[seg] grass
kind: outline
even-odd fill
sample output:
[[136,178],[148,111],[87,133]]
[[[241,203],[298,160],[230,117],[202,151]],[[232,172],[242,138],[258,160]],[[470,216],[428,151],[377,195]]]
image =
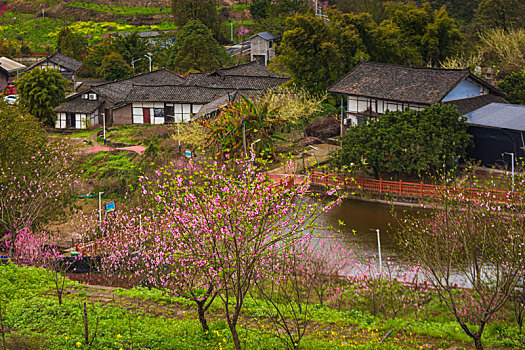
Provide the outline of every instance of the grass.
[[[150,290],[142,288],[126,289],[100,289],[68,281],[67,286],[68,291],[62,306],[58,306],[49,272],[42,269],[24,267],[8,264],[0,266],[0,297],[2,301],[3,318],[9,348],[88,349],[84,342],[83,302],[87,304],[89,329],[92,336],[98,318],[97,336],[92,347],[98,349],[130,349],[133,343],[133,348],[166,349],[233,349],[232,341],[226,322],[222,319],[221,303],[217,299],[209,310],[210,332],[203,333],[192,304],[179,297],[170,297],[157,290]],[[312,323],[301,343],[300,349],[411,349],[446,348],[452,346],[458,349],[471,348],[470,341],[452,321],[438,322],[410,319],[381,319],[356,310],[338,310],[313,304],[311,308],[312,314]],[[245,309],[239,328],[241,339],[248,349],[275,349],[283,347],[275,335],[275,327],[267,318],[267,312],[259,301],[249,298],[245,301]],[[508,327],[496,324],[487,328],[486,348],[492,348],[496,346],[519,347],[519,344],[512,344],[507,337],[513,331]],[[380,342],[389,331],[393,331],[386,342]]]

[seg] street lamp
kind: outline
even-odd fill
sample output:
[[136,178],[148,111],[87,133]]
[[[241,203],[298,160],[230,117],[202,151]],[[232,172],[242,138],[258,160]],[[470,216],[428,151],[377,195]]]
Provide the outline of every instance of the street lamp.
[[143,58],[137,58],[139,59],[132,58],[131,60],[131,64],[134,71],[135,69],[135,62],[136,62],[142,59]]
[[152,69],[152,53],[149,52],[145,55],[144,55],[147,59],[148,57],[149,63],[149,70],[151,73]]
[[307,146],[311,148],[314,150],[313,154],[316,161],[318,167],[320,165],[318,159],[317,159],[315,151],[319,149],[311,145]]
[[512,192],[514,192],[514,157],[516,155],[512,152],[505,152],[503,153],[511,156],[511,164],[512,182]]
[[257,140],[251,143],[250,146],[251,152],[254,153],[254,151],[253,146],[257,143],[261,141],[261,139],[257,139]]
[[376,231],[377,235],[378,246],[379,260],[379,270],[380,276],[382,273],[382,258],[381,249],[380,234],[380,230],[378,229],[370,229],[370,231]]
[[98,193],[99,205],[99,223],[101,223],[102,214],[100,213],[102,213],[101,202],[101,195],[105,192],[100,192]]

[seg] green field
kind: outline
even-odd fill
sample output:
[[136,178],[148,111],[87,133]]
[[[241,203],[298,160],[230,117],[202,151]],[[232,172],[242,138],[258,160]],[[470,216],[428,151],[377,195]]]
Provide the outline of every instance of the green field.
[[146,7],[124,6],[111,6],[102,4],[87,2],[74,1],[67,4],[68,7],[73,7],[93,10],[94,11],[104,13],[108,13],[116,15],[130,16],[141,15],[169,14],[171,12],[171,8],[167,7],[163,8],[153,7]]

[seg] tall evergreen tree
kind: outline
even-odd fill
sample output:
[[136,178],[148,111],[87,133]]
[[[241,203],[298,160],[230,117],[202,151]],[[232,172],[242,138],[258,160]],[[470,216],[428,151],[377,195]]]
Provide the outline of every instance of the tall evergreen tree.
[[213,31],[215,38],[219,38],[220,25],[217,10],[217,0],[172,0],[172,11],[175,24],[181,27],[185,26],[188,21],[193,20],[198,20]]
[[214,38],[209,28],[198,20],[190,20],[181,30],[177,36],[175,44],[170,48],[170,52],[167,63],[167,68],[181,72],[186,72],[190,70],[197,70],[203,72],[211,72],[230,63],[231,59],[224,49]]

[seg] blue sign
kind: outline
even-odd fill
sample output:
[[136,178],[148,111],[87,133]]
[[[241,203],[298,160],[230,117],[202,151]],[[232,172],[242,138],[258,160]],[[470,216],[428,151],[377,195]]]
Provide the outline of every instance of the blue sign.
[[115,201],[111,201],[113,202],[106,203],[106,210],[107,212],[114,211],[115,209]]
[[185,150],[185,156],[187,157],[191,157],[192,155],[191,150]]

